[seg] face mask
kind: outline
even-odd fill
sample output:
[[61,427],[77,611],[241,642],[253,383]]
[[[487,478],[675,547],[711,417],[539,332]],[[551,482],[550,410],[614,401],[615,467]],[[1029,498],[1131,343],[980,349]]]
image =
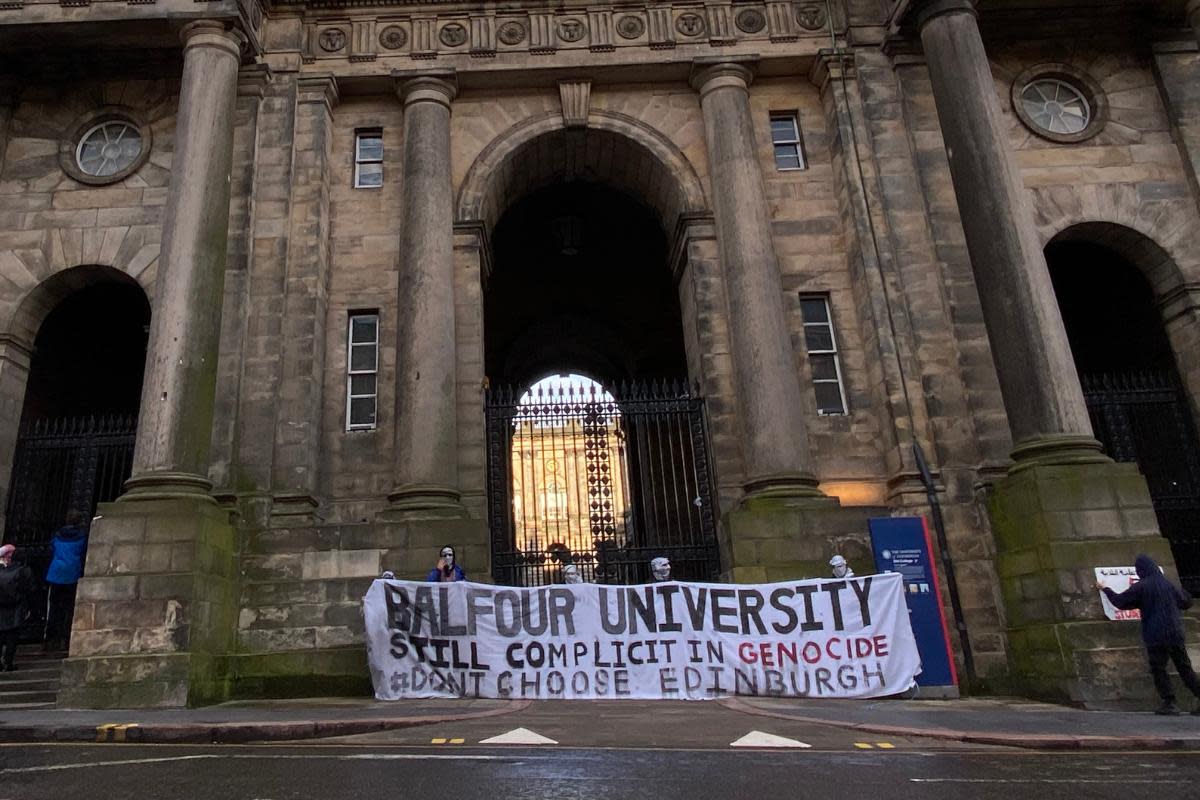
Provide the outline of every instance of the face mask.
[[671,567],[669,563],[664,560],[660,563],[652,564],[652,572],[653,576],[656,581],[665,581],[670,580]]
[[452,568],[454,564],[454,552],[447,550],[441,553],[440,556],[445,562],[445,568],[448,570]]
[[845,576],[848,568],[844,565],[840,565],[833,567],[833,575],[838,578],[841,578]]

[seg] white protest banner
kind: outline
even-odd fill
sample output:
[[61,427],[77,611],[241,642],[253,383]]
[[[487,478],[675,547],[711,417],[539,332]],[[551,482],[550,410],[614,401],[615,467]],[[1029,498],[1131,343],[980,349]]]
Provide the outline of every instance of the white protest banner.
[[[1097,584],[1101,587],[1108,588],[1117,593],[1125,592],[1131,585],[1139,580],[1135,569],[1132,565],[1121,567],[1095,567],[1095,575]],[[1140,611],[1136,609],[1126,610],[1118,610],[1109,601],[1101,590],[1101,601],[1106,618],[1112,620],[1140,620]]]
[[468,583],[423,583],[376,579],[363,600],[371,675],[377,699],[453,697],[531,699],[713,699],[736,695],[783,697],[870,698],[902,692],[912,686],[920,664],[899,574],[890,573],[845,580],[814,580],[762,585],[731,585],[670,582],[636,586],[568,585],[524,589]]

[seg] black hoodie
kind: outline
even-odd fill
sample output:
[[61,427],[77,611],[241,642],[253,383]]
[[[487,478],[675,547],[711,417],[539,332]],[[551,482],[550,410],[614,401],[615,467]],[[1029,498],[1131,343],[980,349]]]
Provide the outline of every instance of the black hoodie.
[[1184,646],[1184,633],[1180,611],[1191,607],[1192,599],[1189,594],[1169,581],[1162,573],[1155,561],[1148,555],[1142,554],[1136,557],[1135,567],[1140,580],[1124,592],[1118,594],[1108,588],[1104,588],[1105,595],[1116,608],[1123,610],[1139,609],[1141,615],[1142,637],[1147,646]]

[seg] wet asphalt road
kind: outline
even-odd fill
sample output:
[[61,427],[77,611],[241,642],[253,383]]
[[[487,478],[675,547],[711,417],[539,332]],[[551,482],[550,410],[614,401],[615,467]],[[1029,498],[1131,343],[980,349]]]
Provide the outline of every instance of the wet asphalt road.
[[366,797],[477,800],[541,798],[840,798],[902,800],[906,798],[996,798],[1028,800],[1154,796],[1155,800],[1200,798],[1200,753],[1044,753],[996,748],[940,748],[915,745],[891,749],[859,750],[839,744],[792,751],[655,748],[593,748],[405,745],[401,744],[317,744],[256,746],[42,745],[0,746],[0,798],[15,800],[82,797],[151,800],[294,800],[347,800]]

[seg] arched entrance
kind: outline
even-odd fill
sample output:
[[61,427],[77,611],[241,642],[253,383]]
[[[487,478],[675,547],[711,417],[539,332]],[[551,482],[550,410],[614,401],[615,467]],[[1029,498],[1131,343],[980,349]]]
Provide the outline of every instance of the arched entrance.
[[1161,531],[1169,539],[1181,578],[1195,590],[1200,588],[1200,455],[1192,414],[1156,300],[1156,292],[1136,254],[1151,254],[1157,278],[1167,262],[1165,254],[1138,233],[1118,226],[1090,224],[1068,229],[1051,241],[1045,250],[1049,268],[1096,436],[1114,460],[1137,463],[1148,484]]
[[[78,268],[57,275],[41,286],[32,301],[45,313],[39,325],[35,316],[24,323],[37,328],[12,464],[5,518],[4,541],[16,544],[35,575],[44,575],[49,555],[48,543],[55,530],[63,525],[68,510],[76,510],[90,520],[98,503],[116,499],[130,473],[151,309],[144,291],[131,277],[112,269]],[[38,619],[31,621],[31,632],[37,632]],[[43,603],[31,604],[40,613]]]
[[670,557],[677,578],[710,580],[720,571],[702,402],[693,386],[683,319],[693,310],[682,308],[667,232],[687,206],[688,193],[663,160],[644,145],[611,130],[554,130],[545,132],[513,150],[497,173],[512,184],[482,192],[480,206],[493,216],[491,269],[484,290],[484,362],[488,383],[488,487],[494,578],[499,582],[534,586],[560,580],[564,563],[573,563],[587,580],[620,584],[648,580],[651,557]]

